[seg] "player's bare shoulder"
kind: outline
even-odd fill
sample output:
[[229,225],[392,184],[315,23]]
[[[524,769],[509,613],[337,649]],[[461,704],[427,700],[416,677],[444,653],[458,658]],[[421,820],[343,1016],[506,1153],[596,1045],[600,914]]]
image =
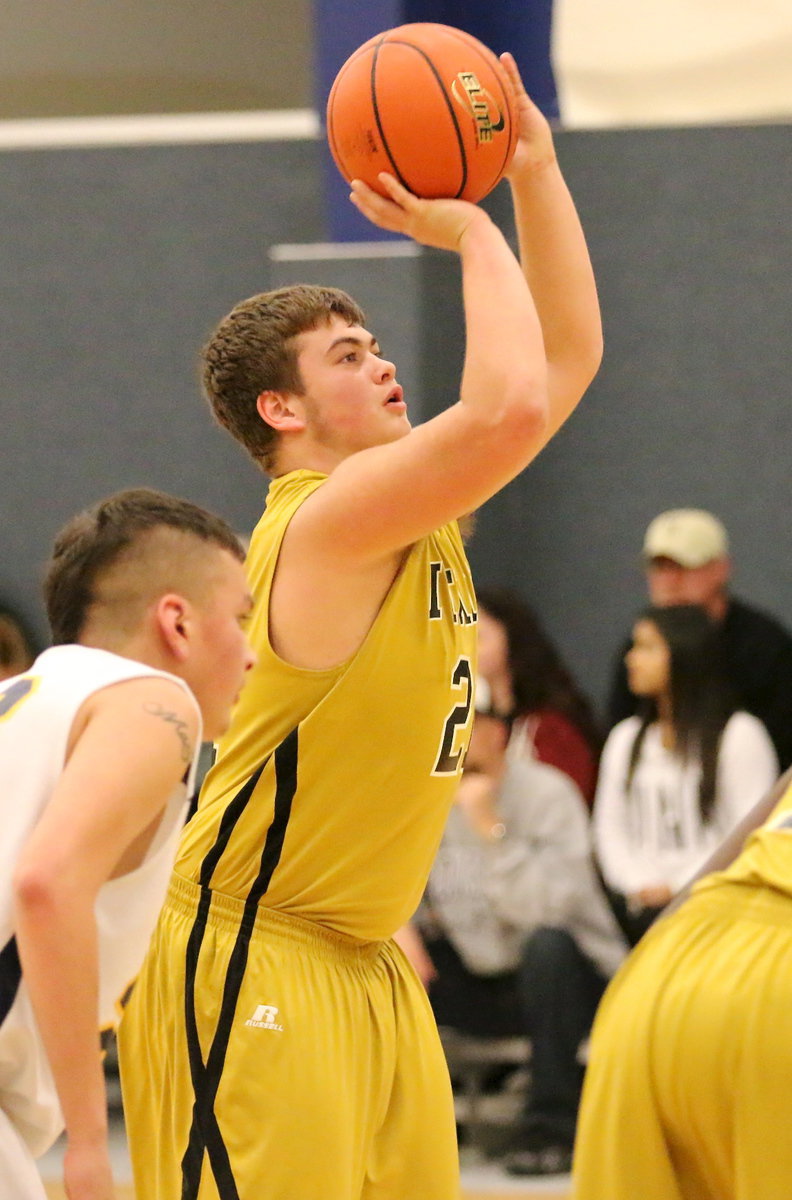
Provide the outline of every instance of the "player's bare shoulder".
[[[270,596],[269,631],[273,649],[286,661],[295,666],[311,669],[323,669],[337,665],[351,656],[363,642],[409,550],[391,551],[376,558],[356,557],[337,543],[343,542],[343,531],[339,528],[337,537],[319,538],[311,520],[303,521],[298,510],[284,536]],[[303,507],[321,498],[315,493]],[[323,619],[332,612],[332,620]]]
[[132,736],[143,745],[149,743],[153,752],[159,752],[165,761],[171,758],[186,770],[192,762],[200,736],[200,718],[196,702],[190,692],[176,680],[162,675],[143,675],[120,681],[95,692],[88,698],[77,713],[70,738],[70,752],[91,725],[99,726],[110,735],[125,740]]

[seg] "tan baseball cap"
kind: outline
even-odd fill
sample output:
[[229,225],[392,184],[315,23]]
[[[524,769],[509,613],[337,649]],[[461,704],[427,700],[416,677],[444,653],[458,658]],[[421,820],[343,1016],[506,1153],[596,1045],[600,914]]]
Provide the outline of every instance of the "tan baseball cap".
[[693,509],[677,509],[660,513],[648,526],[644,539],[643,552],[644,559],[668,558],[686,568],[696,568],[728,555],[728,536],[722,523],[713,515],[705,510]]

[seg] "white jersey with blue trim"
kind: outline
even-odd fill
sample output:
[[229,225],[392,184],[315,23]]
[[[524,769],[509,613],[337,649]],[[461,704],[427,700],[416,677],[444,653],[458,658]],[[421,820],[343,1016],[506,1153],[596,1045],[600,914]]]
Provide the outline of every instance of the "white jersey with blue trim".
[[[12,881],[18,856],[43,812],[64,769],[72,724],[83,703],[95,692],[134,678],[155,676],[172,680],[193,696],[182,679],[104,650],[67,644],[46,650],[25,673],[0,682],[0,927],[0,1105],[35,1156],[44,1152],[64,1127],[59,1103],[19,964],[15,940]],[[169,801],[148,852],[138,868],[105,884],[98,893],[95,909],[98,930],[100,987],[97,1019],[100,1030],[116,1025],[120,1012],[119,1003],[137,973],[164,898],[177,844],[195,784],[198,755],[197,750],[189,769]]]

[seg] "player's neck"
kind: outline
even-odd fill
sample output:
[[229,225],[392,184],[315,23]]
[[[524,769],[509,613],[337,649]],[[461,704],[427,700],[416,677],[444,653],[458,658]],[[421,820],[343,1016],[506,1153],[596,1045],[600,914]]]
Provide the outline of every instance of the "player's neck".
[[328,475],[348,456],[332,448],[316,443],[312,440],[288,441],[283,439],[272,467],[272,477],[276,478],[296,470],[306,470]]
[[164,647],[160,646],[145,630],[132,635],[125,635],[99,622],[88,622],[79,639],[79,644],[91,648],[100,649],[127,659],[144,664],[153,668],[170,672],[174,671],[174,663]]

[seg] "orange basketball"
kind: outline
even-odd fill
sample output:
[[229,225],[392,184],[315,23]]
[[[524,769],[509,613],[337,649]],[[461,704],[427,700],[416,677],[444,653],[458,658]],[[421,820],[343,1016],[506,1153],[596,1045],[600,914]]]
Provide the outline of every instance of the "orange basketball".
[[347,181],[357,177],[382,192],[377,176],[380,171],[390,171],[411,192],[425,198],[452,197],[477,202],[496,186],[510,163],[516,143],[516,117],[508,78],[498,58],[476,38],[458,29],[435,23],[410,23],[379,34],[358,48],[339,70],[329,96],[327,108],[327,138],[337,166]]

